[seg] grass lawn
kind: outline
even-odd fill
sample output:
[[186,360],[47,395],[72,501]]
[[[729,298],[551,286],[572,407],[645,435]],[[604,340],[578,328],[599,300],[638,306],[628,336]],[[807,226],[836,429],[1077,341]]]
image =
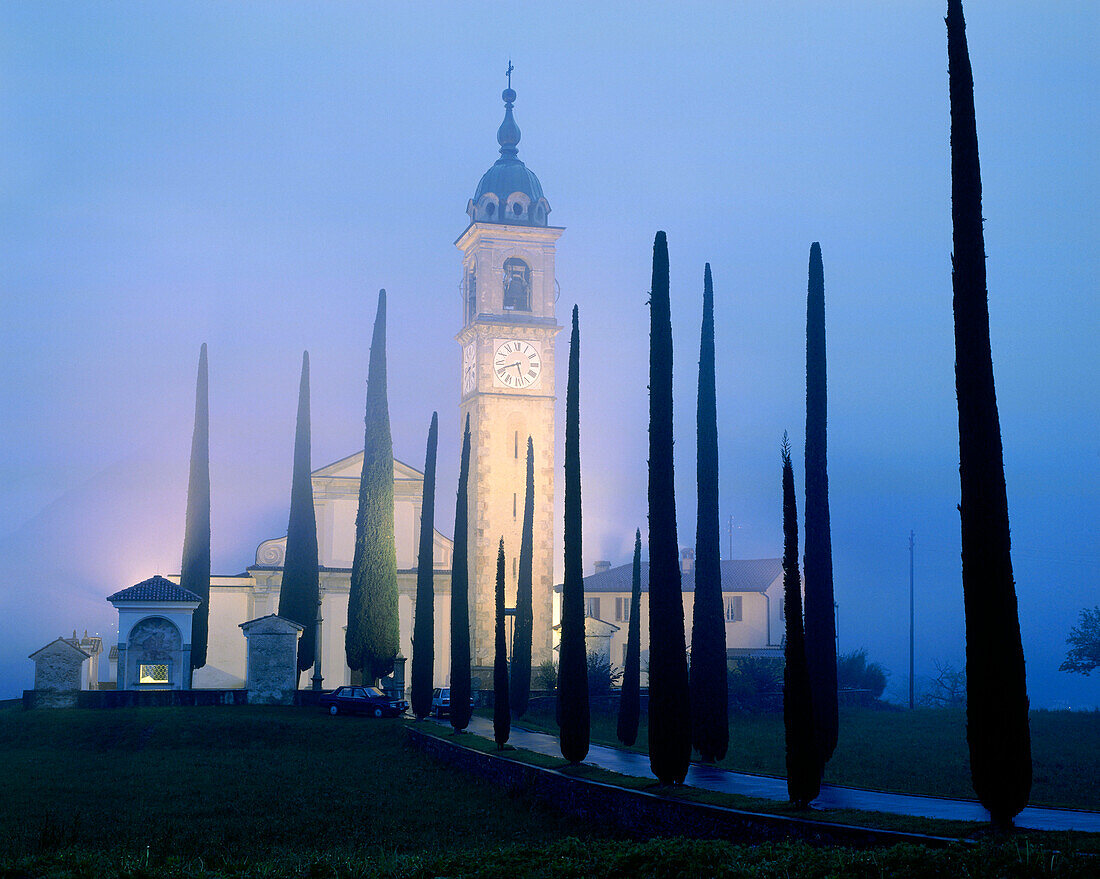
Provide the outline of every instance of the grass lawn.
[[98,711],[0,711],[0,877],[178,877],[253,876],[289,877],[578,876],[781,876],[800,877],[961,876],[1023,876],[1082,877],[1095,875],[1095,862],[1017,844],[937,851],[899,847],[874,853],[786,844],[751,847],[730,842],[681,840],[629,840],[593,822],[575,820],[437,764],[407,746],[403,721],[334,717],[301,709],[227,707]]
[[[976,798],[971,784],[963,711],[922,709],[911,712],[842,707],[837,751],[827,766],[824,781],[834,784],[949,797]],[[1100,712],[1034,711],[1030,714],[1034,775],[1031,804],[1100,810]],[[738,714],[730,717],[730,750],[720,765],[724,768],[769,775],[786,776],[782,714]],[[615,716],[593,715],[591,741],[618,746]],[[527,714],[516,724],[558,733],[553,713]],[[634,750],[648,751],[647,726],[643,718]]]

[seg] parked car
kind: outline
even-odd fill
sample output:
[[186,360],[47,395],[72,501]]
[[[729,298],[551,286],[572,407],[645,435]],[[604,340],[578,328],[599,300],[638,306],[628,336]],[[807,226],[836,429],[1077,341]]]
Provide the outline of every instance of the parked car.
[[[431,711],[431,715],[441,718],[450,714],[450,688],[434,688],[433,693]],[[472,709],[475,705],[475,696],[471,692],[470,703]]]
[[450,692],[449,688],[435,688],[433,691],[431,710],[433,716],[441,718],[449,714],[450,698]]
[[392,699],[378,688],[365,686],[341,686],[331,693],[321,696],[319,702],[331,715],[346,714],[367,714],[378,718],[385,717],[398,717],[409,707],[406,700]]

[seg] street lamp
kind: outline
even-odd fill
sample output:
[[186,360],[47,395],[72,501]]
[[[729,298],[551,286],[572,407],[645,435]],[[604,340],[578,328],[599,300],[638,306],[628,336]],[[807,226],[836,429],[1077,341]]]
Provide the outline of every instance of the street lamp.
[[319,584],[318,593],[316,624],[314,673],[311,679],[312,683],[312,690],[317,691],[322,689],[323,682],[322,669],[322,626],[323,620],[322,613],[323,591],[323,586]]

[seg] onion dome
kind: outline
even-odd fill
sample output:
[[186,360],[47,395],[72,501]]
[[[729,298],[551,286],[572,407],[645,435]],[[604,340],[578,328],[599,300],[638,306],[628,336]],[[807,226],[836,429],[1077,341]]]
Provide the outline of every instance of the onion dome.
[[467,212],[471,221],[518,225],[547,226],[550,207],[544,196],[539,180],[518,157],[518,144],[522,135],[512,113],[517,93],[510,86],[501,93],[505,106],[505,115],[497,133],[497,140],[500,146],[500,157],[481,178],[473,198],[468,205]]

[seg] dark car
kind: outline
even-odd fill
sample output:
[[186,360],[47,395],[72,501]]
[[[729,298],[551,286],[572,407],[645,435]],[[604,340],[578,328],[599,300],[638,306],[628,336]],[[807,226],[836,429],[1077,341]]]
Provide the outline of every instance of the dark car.
[[331,715],[346,714],[366,714],[376,717],[399,717],[408,707],[408,702],[404,700],[392,699],[377,688],[365,686],[341,686],[331,693],[322,696],[319,701],[321,706],[326,708]]

